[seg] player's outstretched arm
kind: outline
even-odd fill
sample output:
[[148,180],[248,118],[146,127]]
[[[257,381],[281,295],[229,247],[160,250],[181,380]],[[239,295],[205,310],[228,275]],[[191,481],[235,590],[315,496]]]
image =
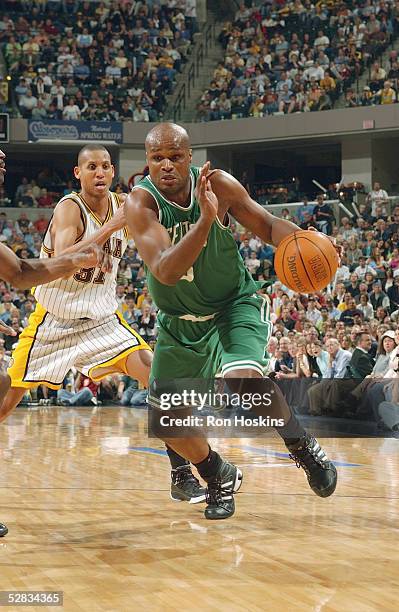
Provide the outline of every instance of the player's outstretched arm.
[[109,257],[96,245],[80,246],[80,250],[75,253],[49,259],[20,259],[8,248],[0,243],[0,266],[2,279],[16,287],[22,289],[27,289],[35,285],[48,283],[58,278],[70,275],[80,268],[87,268],[100,265],[105,272],[109,271],[110,265]]
[[158,221],[156,204],[149,193],[140,189],[133,190],[128,196],[125,204],[126,216],[130,233],[134,240],[139,253],[152,274],[163,284],[174,286],[186,272],[195,263],[206,241],[217,211],[217,199],[209,190],[211,184],[207,185],[204,172],[204,177],[196,197],[202,199],[201,210],[201,217],[190,229],[187,233],[176,245],[172,245],[168,232]]
[[113,217],[96,232],[87,238],[82,240],[78,240],[84,229],[79,206],[72,200],[65,200],[56,206],[53,217],[51,229],[54,247],[54,252],[56,256],[61,255],[75,253],[81,250],[82,247],[86,247],[94,244],[102,246],[111,235],[118,230],[126,226],[124,208],[122,205]]
[[216,170],[210,177],[212,188],[219,200],[221,209],[227,208],[225,212],[229,212],[238,222],[258,236],[265,242],[277,246],[283,238],[292,233],[301,230],[297,225],[289,221],[275,217],[252,199],[248,193],[238,180],[228,173],[221,170]]
[[0,333],[3,334],[11,336],[15,336],[17,335],[14,329],[4,323],[0,320]]

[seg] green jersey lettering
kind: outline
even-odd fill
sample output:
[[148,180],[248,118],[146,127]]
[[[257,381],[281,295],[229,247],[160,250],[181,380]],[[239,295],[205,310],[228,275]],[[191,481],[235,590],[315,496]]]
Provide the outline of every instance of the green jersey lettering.
[[[258,287],[246,268],[239,252],[231,230],[216,219],[212,225],[207,241],[193,266],[188,269],[175,286],[168,286],[160,283],[147,268],[147,278],[149,290],[156,304],[161,311],[171,316],[181,316],[186,315],[205,316],[219,312],[236,299],[255,293]],[[191,199],[188,207],[183,207],[165,198],[154,185],[148,175],[134,189],[145,189],[152,195],[158,206],[160,223],[168,230],[172,245],[176,244],[188,233],[190,226],[200,218],[200,208],[195,196],[195,190],[200,168],[190,167]]]

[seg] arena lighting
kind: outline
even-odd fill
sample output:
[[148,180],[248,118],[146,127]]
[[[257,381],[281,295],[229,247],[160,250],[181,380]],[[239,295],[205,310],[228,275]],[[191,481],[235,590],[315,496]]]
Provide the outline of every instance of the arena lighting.
[[[338,205],[345,213],[347,215],[351,218],[353,218],[354,214],[349,211],[339,199],[338,204]],[[312,182],[317,186],[324,192],[323,197],[326,198],[326,195],[327,191],[317,180],[313,179],[312,178]],[[337,194],[341,197],[345,194],[342,191]],[[342,184],[340,183],[336,184],[337,188]]]
[[317,180],[313,179],[312,178],[312,182],[317,186],[325,193],[327,192],[327,189],[322,186]]
[[351,218],[355,217],[354,216],[354,214],[349,211],[344,205],[341,201],[338,201],[338,205],[345,213],[345,214]]

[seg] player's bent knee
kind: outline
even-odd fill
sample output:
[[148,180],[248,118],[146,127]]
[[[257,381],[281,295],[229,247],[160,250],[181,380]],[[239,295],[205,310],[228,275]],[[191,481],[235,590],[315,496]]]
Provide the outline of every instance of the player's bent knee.
[[152,352],[147,350],[143,349],[134,352],[129,355],[126,362],[126,369],[129,376],[138,380],[142,384],[146,387],[148,387],[149,376],[151,367],[152,359]]
[[0,402],[0,422],[4,420],[12,411],[19,403],[23,397],[25,393],[26,389],[19,387],[10,387],[7,391],[2,402]]
[[153,354],[151,351],[143,349],[143,350],[138,351],[138,356],[142,364],[146,367],[151,368],[152,361],[153,359]]
[[6,374],[0,376],[0,407],[1,405],[3,400],[7,392],[10,387],[11,382],[9,376]]

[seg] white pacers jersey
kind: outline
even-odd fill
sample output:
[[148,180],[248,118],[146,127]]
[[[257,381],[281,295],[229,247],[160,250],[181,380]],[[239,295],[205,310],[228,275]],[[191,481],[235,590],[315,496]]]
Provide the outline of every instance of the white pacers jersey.
[[[116,312],[118,305],[116,299],[116,279],[119,263],[127,246],[128,233],[126,227],[114,233],[104,244],[103,249],[113,256],[113,267],[111,272],[105,273],[99,268],[80,269],[73,276],[56,280],[44,285],[39,285],[33,290],[33,294],[38,302],[50,313],[56,317],[69,320],[86,318],[100,320]],[[84,230],[75,242],[88,238],[97,232],[99,228],[113,216],[120,205],[119,199],[117,194],[110,192],[108,203],[109,207],[105,221],[102,222],[79,193],[72,192],[62,198],[60,202],[70,199],[79,204]],[[54,254],[50,231],[52,222],[51,220],[44,237],[40,257],[45,259],[50,257]]]

